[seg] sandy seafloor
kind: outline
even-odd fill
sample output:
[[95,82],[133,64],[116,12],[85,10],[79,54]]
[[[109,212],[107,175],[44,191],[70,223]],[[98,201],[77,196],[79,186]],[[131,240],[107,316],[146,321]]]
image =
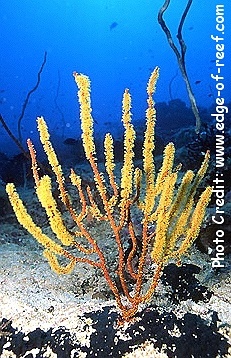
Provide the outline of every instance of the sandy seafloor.
[[[219,271],[212,270],[210,256],[200,253],[194,246],[181,269],[171,265],[167,268],[151,302],[142,307],[134,323],[121,327],[117,326],[118,313],[114,301],[100,272],[88,266],[81,264],[77,265],[72,274],[59,276],[52,272],[36,241],[22,229],[15,219],[13,213],[8,216],[0,218],[0,280],[1,284],[0,297],[0,311],[2,322],[0,329],[0,350],[2,358],[22,357],[26,358],[53,357],[63,358],[68,357],[173,357],[185,358],[190,357],[231,357],[230,340],[231,308],[230,273],[228,269],[230,259],[226,257],[226,268]],[[112,265],[116,266],[115,255],[110,250],[111,236],[107,229],[96,225],[94,229],[96,235],[110,254]],[[28,191],[26,197],[33,207],[32,191]]]

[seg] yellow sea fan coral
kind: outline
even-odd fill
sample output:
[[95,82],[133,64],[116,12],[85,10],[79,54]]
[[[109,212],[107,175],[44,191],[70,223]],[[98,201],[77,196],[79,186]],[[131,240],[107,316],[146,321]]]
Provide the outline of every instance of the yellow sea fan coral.
[[[93,123],[90,93],[90,79],[85,75],[73,73],[78,89],[83,145],[86,157],[92,169],[95,187],[83,187],[81,178],[71,168],[70,181],[75,188],[79,199],[79,205],[75,208],[65,186],[65,180],[61,166],[51,142],[47,124],[42,116],[37,119],[41,142],[57,181],[61,199],[74,225],[70,233],[52,194],[51,178],[46,175],[40,176],[35,150],[31,140],[27,141],[32,161],[32,169],[37,197],[46,212],[51,231],[55,234],[51,238],[34,222],[16,191],[14,184],[7,184],[6,190],[18,220],[37,240],[44,248],[44,254],[53,270],[60,274],[70,273],[77,262],[85,263],[101,270],[115,298],[121,314],[121,322],[132,320],[138,309],[140,304],[150,300],[159,280],[164,267],[171,259],[180,260],[198,236],[204,215],[212,193],[212,187],[206,187],[196,203],[195,196],[197,189],[207,170],[209,158],[208,151],[197,174],[189,170],[181,177],[181,184],[178,177],[180,166],[174,167],[175,146],[171,142],[165,147],[162,165],[157,175],[155,175],[154,149],[155,145],[154,139],[156,115],[153,98],[159,71],[157,67],[151,75],[147,88],[147,96],[146,127],[144,132],[143,155],[143,164],[135,169],[134,152],[136,133],[131,120],[131,96],[127,88],[124,93],[122,105],[122,120],[124,128],[124,155],[120,177],[115,178],[115,167],[113,139],[111,134],[106,134],[104,144],[106,175],[99,170],[93,132]],[[107,245],[101,245],[101,241],[95,236],[89,224],[89,216],[91,221],[98,220],[97,226],[104,222],[111,230],[111,236],[115,241],[113,248],[118,259],[116,272],[111,272],[107,255],[110,255],[112,248],[107,249]],[[145,274],[148,270],[152,280],[146,282]],[[149,266],[150,256],[156,264]],[[59,256],[64,258],[61,262]]]

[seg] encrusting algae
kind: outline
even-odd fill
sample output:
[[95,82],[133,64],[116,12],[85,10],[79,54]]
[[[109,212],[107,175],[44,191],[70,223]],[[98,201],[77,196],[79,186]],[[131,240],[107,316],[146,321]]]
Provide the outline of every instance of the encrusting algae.
[[[104,142],[105,164],[105,175],[99,171],[94,139],[89,77],[74,72],[74,78],[78,88],[83,145],[86,157],[92,169],[95,184],[101,203],[97,202],[90,186],[83,190],[80,177],[71,168],[70,181],[77,188],[81,210],[76,210],[66,189],[64,176],[50,138],[49,132],[44,118],[40,116],[37,120],[40,139],[57,181],[61,200],[75,223],[75,230],[71,231],[67,228],[52,193],[51,178],[47,175],[39,176],[35,149],[30,139],[27,141],[31,157],[36,194],[47,215],[51,228],[57,239],[51,238],[43,232],[41,228],[35,224],[18,195],[14,183],[7,184],[6,189],[11,203],[19,222],[44,248],[44,254],[53,270],[60,274],[70,273],[77,262],[86,263],[101,270],[115,298],[121,314],[121,323],[131,320],[136,314],[141,303],[149,301],[157,285],[164,267],[171,260],[175,260],[178,264],[197,237],[212,193],[212,187],[208,186],[195,203],[195,194],[207,170],[209,159],[209,152],[207,152],[198,173],[194,174],[191,170],[186,171],[179,184],[178,174],[181,167],[174,167],[175,148],[173,143],[169,143],[164,150],[163,162],[159,172],[155,174],[154,150],[155,146],[154,133],[156,118],[153,95],[159,74],[159,68],[155,68],[148,82],[147,91],[148,95],[143,150],[143,170],[134,167],[134,149],[136,134],[131,118],[131,96],[127,88],[124,93],[122,107],[122,120],[124,127],[124,157],[120,179],[115,177],[114,171],[115,167],[113,139],[111,134],[106,134]],[[106,255],[102,250],[97,239],[93,237],[87,224],[87,217],[90,213],[95,220],[108,222],[117,247],[118,264],[115,279],[107,264]],[[144,272],[146,265],[150,265],[149,269],[154,271],[148,288],[144,291]],[[138,234],[134,218],[140,217],[141,230]],[[70,261],[65,267],[59,263],[59,257],[64,257]],[[141,239],[142,247],[137,249]],[[147,257],[151,257],[153,264],[151,264]],[[137,266],[133,263],[138,258]],[[129,243],[129,253],[126,251]]]

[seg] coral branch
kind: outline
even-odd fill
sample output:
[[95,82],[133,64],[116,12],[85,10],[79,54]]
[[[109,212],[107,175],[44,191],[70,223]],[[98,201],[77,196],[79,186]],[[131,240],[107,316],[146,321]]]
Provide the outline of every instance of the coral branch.
[[32,93],[36,91],[40,83],[41,77],[42,72],[46,63],[47,57],[47,53],[45,50],[44,55],[43,61],[41,65],[41,66],[37,75],[37,81],[34,87],[29,91],[23,104],[21,113],[18,119],[18,132],[19,142],[22,143],[22,142],[21,123],[24,116],[27,105],[28,105],[29,99]]
[[191,87],[186,68],[185,59],[185,55],[187,47],[186,46],[182,36],[182,30],[184,22],[189,10],[193,0],[188,0],[186,7],[181,18],[180,23],[178,29],[177,37],[179,41],[181,52],[180,53],[175,44],[172,37],[171,33],[164,20],[163,16],[168,7],[170,3],[170,0],[165,0],[164,4],[160,9],[158,15],[158,21],[162,29],[165,33],[169,44],[176,56],[181,73],[186,85],[186,87],[190,101],[192,110],[194,115],[196,119],[196,133],[199,133],[201,125],[201,121],[199,111],[197,107],[196,100]]

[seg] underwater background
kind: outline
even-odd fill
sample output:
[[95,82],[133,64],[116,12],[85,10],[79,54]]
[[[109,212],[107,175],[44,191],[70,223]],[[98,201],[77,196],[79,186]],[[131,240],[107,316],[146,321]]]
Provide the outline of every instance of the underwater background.
[[[53,352],[57,358],[70,357],[95,357],[134,358],[133,348],[147,358],[156,356],[169,357],[230,357],[230,310],[231,196],[230,176],[231,158],[231,118],[230,114],[231,94],[231,41],[231,0],[194,0],[185,21],[182,32],[187,48],[186,67],[202,120],[201,133],[195,133],[196,122],[190,106],[188,95],[176,58],[157,20],[158,13],[165,0],[0,0],[0,258],[0,313],[0,357],[51,357]],[[35,194],[31,167],[25,139],[31,138],[36,149],[41,174],[52,174],[39,139],[36,116],[44,116],[65,177],[65,184],[77,211],[82,203],[68,180],[71,167],[81,176],[84,191],[89,187],[97,204],[101,201],[82,147],[77,89],[73,76],[74,71],[88,75],[91,81],[91,89],[94,130],[98,162],[104,162],[102,140],[107,131],[114,135],[115,177],[120,179],[123,154],[122,96],[125,88],[129,88],[132,98],[132,118],[136,132],[135,163],[137,168],[143,167],[141,163],[147,101],[146,86],[151,73],[156,66],[161,67],[155,95],[157,118],[155,134],[155,164],[158,171],[161,165],[165,144],[171,141],[176,145],[174,171],[179,171],[179,180],[188,168],[198,172],[206,151],[210,150],[211,157],[208,170],[197,195],[208,185],[213,185],[216,174],[216,128],[210,113],[215,113],[216,83],[210,76],[217,73],[215,47],[211,35],[216,36],[216,7],[223,3],[225,14],[225,57],[222,72],[225,87],[222,93],[229,111],[225,116],[224,143],[220,143],[225,152],[221,152],[224,163],[221,172],[225,185],[223,206],[217,204],[215,194],[212,198],[198,238],[180,267],[173,264],[166,266],[152,301],[138,313],[137,322],[125,329],[117,327],[118,315],[111,293],[100,270],[95,270],[92,266],[78,264],[71,275],[57,275],[50,268],[36,240],[20,225],[10,204],[5,188],[7,183],[13,182],[30,215],[43,232],[53,237],[47,216]],[[86,224],[105,255],[112,274],[117,272],[118,255],[113,234],[104,221],[94,222],[92,215],[86,215]],[[224,252],[225,268],[212,270],[211,261],[217,250],[215,241],[217,226],[212,219],[217,207],[225,211],[225,223],[220,227],[225,233]],[[177,34],[179,23],[188,0],[171,0],[164,18],[178,47]],[[57,185],[53,181],[52,192],[65,224],[71,233],[75,228],[62,203]],[[134,223],[138,233],[142,230],[141,215],[134,212]],[[127,256],[129,246],[126,229],[122,232]],[[148,256],[145,283],[152,278]],[[137,234],[138,256],[141,244],[141,235]],[[22,144],[21,151],[9,133]]]
[[[187,111],[185,105],[190,108],[189,101],[184,82],[180,73],[175,55],[169,46],[166,37],[157,21],[157,14],[164,1],[158,0],[70,0],[66,1],[52,0],[1,0],[0,8],[0,113],[17,138],[17,125],[27,94],[36,84],[37,76],[46,52],[47,56],[38,88],[30,97],[21,124],[23,146],[29,136],[37,144],[36,117],[43,115],[46,119],[53,139],[58,138],[57,144],[72,144],[80,137],[79,111],[76,96],[77,89],[72,74],[74,70],[90,76],[92,88],[92,105],[95,124],[95,135],[98,139],[106,132],[111,131],[116,139],[121,137],[122,130],[121,117],[121,102],[124,89],[129,88],[132,95],[132,109],[134,122],[140,123],[144,120],[146,105],[146,84],[150,74],[156,65],[160,67],[160,75],[154,100],[165,108],[163,115],[157,113],[158,127],[169,131],[177,126],[184,127],[195,123],[191,110]],[[192,4],[183,28],[183,36],[187,46],[186,65],[198,106],[208,109],[214,105],[214,81],[210,76],[215,70],[215,45],[210,36],[215,33],[215,11],[216,1],[195,0]],[[187,1],[173,0],[164,16],[175,40],[179,22]],[[225,67],[223,72],[225,79],[225,87],[224,94],[227,102],[231,100],[230,81],[230,67],[227,63],[231,57],[230,43],[231,27],[225,27]],[[11,156],[20,152],[4,130],[0,125],[0,152]],[[180,105],[183,112],[178,122],[168,110],[167,106],[170,100],[181,100]],[[230,12],[230,1],[222,1],[225,7],[226,20]]]

